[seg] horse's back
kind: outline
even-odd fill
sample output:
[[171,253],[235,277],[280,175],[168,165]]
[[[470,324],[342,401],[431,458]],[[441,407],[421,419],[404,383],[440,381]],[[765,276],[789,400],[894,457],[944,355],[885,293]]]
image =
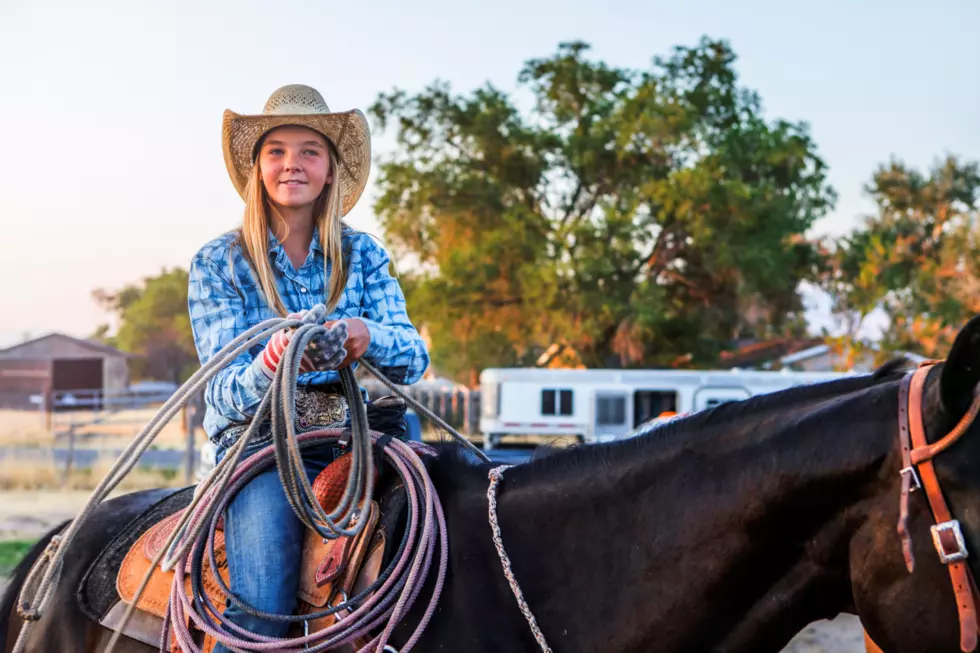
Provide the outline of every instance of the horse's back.
[[[58,651],[94,651],[109,631],[93,623],[80,608],[77,596],[80,583],[103,550],[136,518],[153,505],[177,490],[171,489],[154,489],[127,494],[107,501],[98,506],[82,526],[65,552],[63,571],[53,598],[44,615],[35,625],[27,647],[27,653]],[[11,630],[7,635],[7,648],[11,646],[17,634]],[[153,650],[141,644],[139,649],[127,647],[120,651]],[[6,592],[19,592],[21,587],[11,584]],[[86,632],[85,645],[80,645],[79,635]]]

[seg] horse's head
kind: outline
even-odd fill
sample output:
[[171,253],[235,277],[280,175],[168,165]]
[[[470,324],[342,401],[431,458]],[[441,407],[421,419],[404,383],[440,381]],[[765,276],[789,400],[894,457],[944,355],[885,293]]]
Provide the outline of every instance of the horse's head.
[[[969,575],[952,573],[937,551],[931,527],[937,522],[926,490],[913,488],[908,500],[908,527],[915,567],[910,573],[896,526],[899,514],[903,461],[896,422],[894,451],[882,469],[888,479],[869,521],[852,543],[851,575],[856,607],[870,635],[885,652],[926,651],[961,651],[960,615],[966,617],[969,628],[975,628],[975,619],[958,607],[954,586]],[[925,437],[929,444],[940,442],[956,428],[965,428],[960,437],[931,460],[940,491],[932,490],[933,495],[941,494],[955,523],[949,522],[945,533],[947,542],[961,531],[968,557],[962,565],[980,579],[980,419],[971,421],[969,414],[980,378],[980,315],[969,322],[958,335],[945,361],[930,368],[924,379],[920,405]],[[913,484],[930,471],[918,466],[918,478],[909,477]],[[959,601],[971,594],[968,581]],[[910,411],[915,420],[914,391]]]

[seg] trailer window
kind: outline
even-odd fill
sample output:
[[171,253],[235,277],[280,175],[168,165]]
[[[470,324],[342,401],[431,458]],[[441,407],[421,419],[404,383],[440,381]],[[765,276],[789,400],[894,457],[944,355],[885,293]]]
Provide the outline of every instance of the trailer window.
[[634,428],[665,413],[677,412],[677,393],[673,391],[639,390],[634,393]]
[[547,416],[571,416],[573,412],[573,397],[572,390],[568,389],[543,389],[541,397],[541,414]]
[[572,391],[565,389],[559,391],[560,398],[559,413],[562,416],[571,416],[573,412],[572,405]]
[[621,425],[626,422],[626,398],[622,396],[616,397],[601,397],[597,399],[597,417],[596,424],[599,426],[608,426]]

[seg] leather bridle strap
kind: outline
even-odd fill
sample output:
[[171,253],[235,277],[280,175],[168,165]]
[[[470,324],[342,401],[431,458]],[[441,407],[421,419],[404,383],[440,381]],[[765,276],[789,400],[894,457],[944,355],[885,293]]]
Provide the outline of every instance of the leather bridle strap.
[[914,567],[910,536],[907,526],[908,514],[908,498],[913,489],[912,484],[924,490],[936,522],[931,528],[934,545],[941,561],[948,568],[956,599],[960,625],[960,646],[965,653],[973,652],[977,644],[977,620],[975,599],[976,591],[972,573],[966,562],[968,553],[959,522],[952,517],[942,492],[931,458],[949,447],[966,431],[980,409],[980,394],[975,398],[968,412],[952,431],[937,443],[930,445],[926,439],[922,409],[924,384],[931,366],[922,366],[901,382],[899,410],[899,434],[903,459],[902,486],[898,531],[901,538],[907,567],[911,573]]
[[915,567],[915,561],[911,543],[911,537],[908,530],[909,496],[913,480],[916,487],[921,488],[916,471],[911,462],[911,438],[909,430],[910,425],[908,412],[910,388],[913,377],[910,373],[902,379],[899,396],[899,438],[902,458],[900,504],[897,530],[902,544],[902,548],[907,570],[912,573]]

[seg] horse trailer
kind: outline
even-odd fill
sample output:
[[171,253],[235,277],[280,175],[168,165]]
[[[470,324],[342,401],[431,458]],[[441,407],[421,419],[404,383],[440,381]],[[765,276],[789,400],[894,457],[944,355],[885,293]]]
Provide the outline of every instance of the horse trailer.
[[586,444],[611,441],[625,437],[641,425],[653,419],[692,413],[721,404],[800,385],[833,380],[857,374],[853,372],[752,371],[735,369],[728,371],[675,370],[552,369],[533,368],[487,368],[480,375],[481,393],[480,431],[484,434],[484,445],[488,450],[497,447],[506,436],[571,436]]

